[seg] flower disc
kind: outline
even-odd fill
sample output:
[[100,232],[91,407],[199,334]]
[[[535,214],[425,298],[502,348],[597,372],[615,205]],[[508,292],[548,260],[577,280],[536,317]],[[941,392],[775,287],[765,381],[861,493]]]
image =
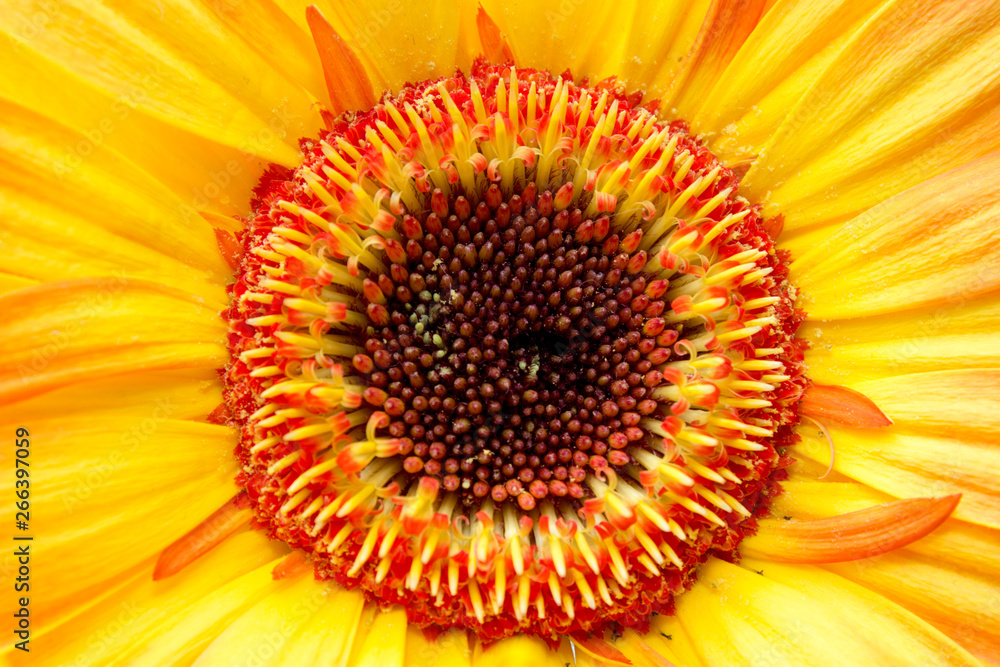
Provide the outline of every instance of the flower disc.
[[382,605],[401,604],[419,626],[462,626],[492,640],[522,631],[553,639],[562,634],[645,624],[651,612],[666,612],[709,553],[732,553],[780,478],[803,380],[793,288],[755,208],[736,195],[736,179],[678,122],[664,124],[612,81],[590,87],[547,73],[478,64],[471,75],[414,84],[365,112],[341,117],[317,140],[303,140],[304,162],[293,173],[273,169],[257,191],[256,209],[242,240],[246,251],[232,295],[228,401],[241,429],[242,477],[260,523],[275,537],[309,554],[318,576],[363,589]]

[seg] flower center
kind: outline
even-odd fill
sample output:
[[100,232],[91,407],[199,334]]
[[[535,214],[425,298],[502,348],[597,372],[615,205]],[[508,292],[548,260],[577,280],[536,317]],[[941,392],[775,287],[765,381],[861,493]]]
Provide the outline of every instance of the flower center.
[[571,202],[571,188],[540,194],[533,182],[508,198],[494,182],[475,207],[461,194],[450,203],[439,188],[430,195],[431,209],[419,218],[405,214],[402,223],[406,256],[366,283],[367,314],[373,326],[368,330],[364,353],[352,360],[388,416],[387,435],[403,439],[399,453],[405,473],[440,480],[443,491],[456,493],[463,508],[478,507],[487,496],[499,505],[509,501],[527,512],[549,496],[579,508],[588,495],[587,474],[610,468],[620,474],[633,460],[627,445],[647,438],[641,421],[659,410],[654,392],[664,381],[653,362],[678,338],[678,331],[665,329],[667,281],[654,279],[642,272],[647,260],[640,229],[622,239],[612,233],[609,215],[590,219],[580,204]]
[[471,75],[412,85],[367,112],[333,120],[321,139],[303,141],[305,160],[295,172],[272,171],[262,183],[243,242],[246,250],[230,308],[232,362],[227,371],[227,399],[241,430],[241,476],[261,526],[311,557],[318,576],[363,589],[383,605],[402,604],[419,626],[462,626],[494,639],[521,631],[553,639],[563,634],[643,625],[651,612],[666,612],[709,553],[732,552],[779,480],[803,383],[798,325],[782,257],[775,251],[754,207],[735,195],[736,180],[679,122],[663,125],[610,81],[591,88],[545,73],[479,64]]

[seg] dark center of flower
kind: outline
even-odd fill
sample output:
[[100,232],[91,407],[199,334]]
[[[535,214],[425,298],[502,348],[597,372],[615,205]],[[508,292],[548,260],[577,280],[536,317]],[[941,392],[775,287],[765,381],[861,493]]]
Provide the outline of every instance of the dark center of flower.
[[678,122],[664,125],[611,82],[590,88],[544,73],[478,65],[470,76],[411,85],[367,112],[333,120],[320,139],[303,141],[305,160],[294,172],[271,171],[262,183],[242,242],[246,251],[228,312],[233,359],[227,371],[228,402],[241,430],[241,478],[262,527],[312,558],[318,576],[361,588],[382,605],[402,604],[419,626],[464,627],[494,639],[522,631],[554,640],[563,634],[645,624],[651,612],[666,612],[708,554],[733,552],[779,480],[802,386],[801,351],[784,258],[775,251],[754,207],[735,195],[736,179]]
[[545,497],[577,501],[592,494],[586,487],[587,473],[611,468],[620,474],[632,460],[627,446],[647,439],[640,420],[661,410],[652,393],[664,380],[653,364],[678,337],[677,330],[664,331],[666,281],[645,276],[646,253],[638,248],[643,234],[637,230],[623,238],[611,233],[609,216],[586,218],[581,206],[558,200],[569,192],[537,194],[533,183],[509,198],[493,183],[475,208],[460,194],[451,203],[438,188],[431,194],[431,210],[418,217],[404,215],[405,256],[365,282],[366,311],[373,325],[366,330],[365,353],[354,356],[353,365],[378,390],[383,409],[391,419],[385,430],[392,437],[404,439],[399,451],[406,474],[439,478],[445,491],[457,493],[464,508],[478,506],[487,495],[497,503],[514,502],[523,510],[531,510]]

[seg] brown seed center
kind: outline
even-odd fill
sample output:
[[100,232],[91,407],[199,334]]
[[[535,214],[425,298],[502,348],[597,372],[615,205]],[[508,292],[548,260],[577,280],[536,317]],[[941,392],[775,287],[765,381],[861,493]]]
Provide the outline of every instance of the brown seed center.
[[650,395],[663,377],[644,356],[658,347],[657,332],[642,324],[663,313],[662,287],[642,274],[646,254],[635,249],[641,235],[609,236],[609,219],[585,219],[579,206],[557,210],[552,192],[537,194],[532,183],[507,199],[494,184],[474,211],[463,196],[448,202],[441,193],[434,193],[432,210],[421,220],[408,216],[403,225],[406,234],[405,257],[379,276],[368,311],[381,326],[368,329],[364,355],[354,365],[369,374],[370,385],[386,392],[387,434],[405,440],[400,454],[406,473],[437,478],[445,490],[458,492],[464,505],[475,506],[488,495],[498,503],[510,501],[529,511],[542,498],[574,500],[590,496],[585,480],[590,471],[621,468],[632,461],[628,445],[645,440],[640,417],[657,413],[659,405]]

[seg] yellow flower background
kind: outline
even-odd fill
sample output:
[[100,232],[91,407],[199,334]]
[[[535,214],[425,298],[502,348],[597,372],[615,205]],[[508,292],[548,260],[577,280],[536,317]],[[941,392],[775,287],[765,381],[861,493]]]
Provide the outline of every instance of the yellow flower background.
[[[710,559],[693,589],[678,597],[676,616],[657,616],[646,636],[629,631],[612,645],[636,665],[1000,665],[1000,147],[1000,3],[983,0],[620,0],[483,2],[519,65],[599,79],[613,75],[661,102],[663,119],[682,118],[742,180],[739,192],[784,224],[777,245],[793,252],[792,277],[807,313],[808,375],[818,383],[849,386],[871,398],[895,423],[884,429],[857,429],[830,424],[836,459],[818,428],[804,421],[789,478],[757,537],[746,540],[739,565]],[[3,658],[17,665],[601,665],[600,661],[565,641],[558,651],[523,636],[486,646],[456,631],[430,641],[398,609],[380,613],[358,593],[315,582],[310,571],[275,581],[271,572],[289,548],[244,528],[177,575],[154,583],[151,574],[158,555],[235,495],[235,432],[206,418],[223,400],[218,371],[229,360],[222,312],[231,271],[219,251],[214,228],[236,229],[232,216],[248,214],[251,191],[269,163],[297,166],[299,137],[315,136],[323,125],[319,107],[340,110],[346,101],[330,97],[306,20],[306,2],[219,0],[1,2],[0,17],[0,420],[4,428],[1,522],[5,536],[14,527],[14,432],[19,425],[31,430],[32,521],[31,653],[16,651],[8,627],[16,606],[14,542],[5,537],[0,558]],[[362,63],[377,92],[467,68],[483,50],[474,3],[330,0],[318,6]],[[822,565],[775,563],[770,535],[786,520],[829,517],[904,498],[936,498],[963,494],[954,515],[929,536],[880,557]]]

